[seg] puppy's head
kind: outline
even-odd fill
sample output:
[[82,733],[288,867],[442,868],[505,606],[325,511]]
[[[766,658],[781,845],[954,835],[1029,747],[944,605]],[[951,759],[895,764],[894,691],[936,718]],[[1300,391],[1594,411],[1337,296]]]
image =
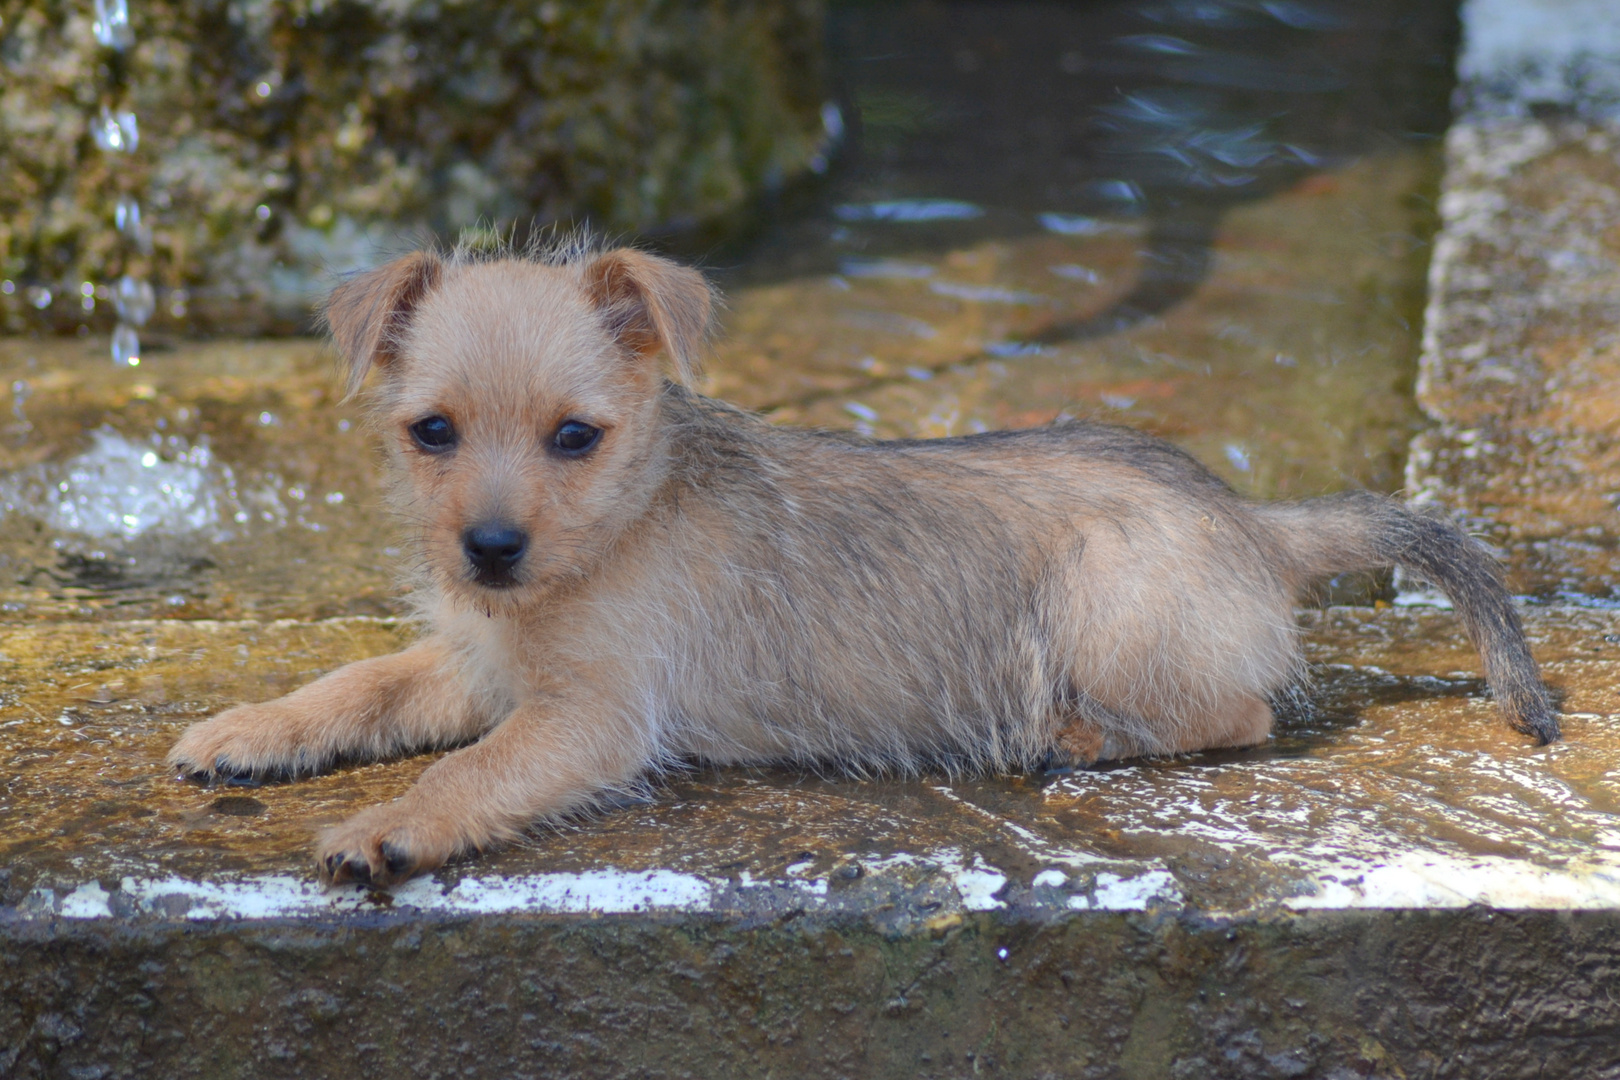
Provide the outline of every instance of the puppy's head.
[[590,570],[623,529],[642,513],[664,475],[665,447],[657,413],[664,380],[658,355],[666,355],[679,378],[690,377],[707,329],[712,295],[700,274],[643,252],[624,249],[566,257],[473,259],[418,252],[347,280],[328,299],[325,318],[347,366],[350,393],[357,392],[374,369],[379,377],[370,409],[394,468],[396,507],[416,534],[425,568],[437,588],[487,610],[521,605]]

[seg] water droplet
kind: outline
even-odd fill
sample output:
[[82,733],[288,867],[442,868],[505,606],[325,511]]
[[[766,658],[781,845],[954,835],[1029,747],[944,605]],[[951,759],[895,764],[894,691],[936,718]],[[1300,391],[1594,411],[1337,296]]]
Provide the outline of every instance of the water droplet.
[[157,455],[153,452],[149,451],[142,455],[141,461],[142,467],[151,468],[155,466],[158,460]]
[[133,234],[141,225],[141,214],[138,202],[129,196],[124,196],[119,199],[115,209],[115,224],[119,231]]
[[325,497],[325,502],[331,505],[341,504],[346,496],[340,491],[329,492]]
[[259,204],[255,210],[255,215],[258,220],[263,221],[267,221],[271,215],[271,211],[267,204]]
[[255,92],[259,98],[268,98],[272,92],[272,88],[269,82],[265,81],[260,81],[255,88]]
[[138,366],[140,361],[140,345],[136,329],[126,323],[120,322],[115,329],[111,341],[111,353],[114,364],[120,366]]
[[14,293],[15,289],[15,285],[11,280],[7,279],[0,283],[0,294],[10,295]]
[[50,306],[53,298],[50,289],[42,286],[31,286],[25,291],[28,302],[37,309],[42,310]]
[[836,141],[842,138],[846,129],[845,121],[840,108],[836,102],[828,101],[821,106],[820,114],[825,134],[830,141]]
[[274,424],[276,420],[275,415],[265,410],[259,414],[258,421],[262,426],[267,426]]
[[93,33],[99,45],[121,51],[133,44],[134,36],[129,21],[127,0],[94,0],[94,12]]
[[155,296],[152,284],[125,274],[117,284],[114,296],[114,304],[120,320],[138,326],[145,325],[155,310]]
[[97,147],[108,152],[132,152],[137,148],[139,139],[137,122],[134,113],[127,111],[114,112],[103,104],[98,116],[92,123],[92,136]]

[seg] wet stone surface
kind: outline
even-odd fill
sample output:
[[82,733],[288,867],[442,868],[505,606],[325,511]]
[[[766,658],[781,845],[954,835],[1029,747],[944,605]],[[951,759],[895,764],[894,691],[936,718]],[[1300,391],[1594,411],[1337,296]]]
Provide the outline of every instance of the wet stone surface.
[[[745,908],[789,900],[812,908],[890,888],[895,880],[932,881],[947,909],[1164,907],[1208,912],[1259,913],[1315,907],[1609,906],[1620,902],[1620,690],[1620,616],[1583,610],[1536,611],[1530,625],[1538,656],[1566,711],[1566,741],[1534,749],[1500,723],[1451,615],[1431,610],[1337,608],[1301,616],[1314,671],[1267,747],[1054,775],[849,779],[770,770],[674,773],[601,813],[537,832],[524,845],[456,866],[395,896],[393,904],[437,906],[465,880],[527,882],[546,875],[673,874],[684,882],[670,906],[706,909],[723,895]],[[336,914],[363,900],[361,891],[315,891],[307,856],[313,831],[403,791],[433,757],[355,766],[296,783],[206,788],[170,776],[160,759],[183,726],[234,701],[278,695],[342,663],[398,648],[411,631],[395,621],[351,618],[305,622],[162,621],[14,626],[0,632],[0,747],[12,769],[0,803],[6,902],[39,915],[73,912],[99,888],[126,890],[130,914],[152,915],[153,882],[287,880],[297,885],[286,913]]]
[[1408,485],[1420,500],[1464,510],[1476,528],[1507,556],[1518,589],[1544,596],[1620,598],[1620,396],[1620,166],[1620,128],[1613,124],[1482,115],[1457,124],[1449,135],[1442,232],[1437,240],[1418,400],[1439,425],[1416,440],[1408,466]]
[[[1155,266],[1148,221],[1131,218],[1061,218],[1034,229],[945,251],[892,256],[862,251],[898,242],[903,225],[873,226],[851,234],[828,273],[745,287],[735,294],[711,372],[711,391],[787,422],[853,428],[883,436],[932,436],[1044,424],[1065,415],[1140,426],[1178,441],[1242,489],[1267,496],[1314,494],[1347,486],[1393,487],[1417,418],[1409,396],[1421,262],[1413,259],[1426,220],[1422,200],[1434,179],[1434,156],[1407,150],[1310,178],[1267,201],[1230,211],[1212,239],[1208,274],[1193,294],[1166,314],[1101,333],[1071,331],[1115,318],[1119,304]],[[1323,231],[1326,221],[1355,219],[1355,230]]]

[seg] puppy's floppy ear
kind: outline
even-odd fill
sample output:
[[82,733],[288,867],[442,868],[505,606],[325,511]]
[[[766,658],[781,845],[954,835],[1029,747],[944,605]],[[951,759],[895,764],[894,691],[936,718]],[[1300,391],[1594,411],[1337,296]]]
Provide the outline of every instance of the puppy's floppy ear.
[[686,384],[697,373],[700,353],[708,331],[713,302],[711,288],[700,273],[662,258],[626,248],[603,253],[585,267],[583,274],[585,290],[618,341],[639,357],[649,357],[661,347],[671,360],[678,380]]
[[371,366],[385,366],[396,359],[400,336],[418,303],[438,282],[442,274],[442,262],[430,251],[417,251],[372,270],[353,275],[333,290],[324,305],[324,320],[347,367],[347,395],[358,393]]

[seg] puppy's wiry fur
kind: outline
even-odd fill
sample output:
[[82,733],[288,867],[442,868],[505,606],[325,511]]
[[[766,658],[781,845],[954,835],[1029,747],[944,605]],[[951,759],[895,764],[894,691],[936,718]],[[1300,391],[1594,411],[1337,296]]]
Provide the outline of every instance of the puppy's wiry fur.
[[[1257,744],[1269,736],[1272,699],[1301,673],[1293,603],[1317,580],[1344,570],[1404,564],[1443,588],[1462,615],[1508,723],[1544,742],[1559,729],[1494,562],[1455,527],[1367,492],[1273,505],[1244,500],[1179,449],[1128,429],[1084,423],[950,439],[884,442],[774,427],[664,378],[660,353],[683,382],[693,369],[709,321],[710,291],[699,274],[637,251],[572,248],[535,256],[415,253],[340,285],[326,310],[354,390],[377,371],[370,411],[389,456],[395,508],[411,532],[419,565],[413,595],[430,633],[404,653],[350,665],[278,701],[237,707],[186,731],[169,760],[196,774],[307,775],[339,761],[468,743],[431,766],[408,794],[324,833],[317,856],[324,876],[386,884],[506,839],[675,761],[812,763],[850,769],[1027,768],[1054,755],[1077,762]],[[584,451],[563,446],[600,432]]]

